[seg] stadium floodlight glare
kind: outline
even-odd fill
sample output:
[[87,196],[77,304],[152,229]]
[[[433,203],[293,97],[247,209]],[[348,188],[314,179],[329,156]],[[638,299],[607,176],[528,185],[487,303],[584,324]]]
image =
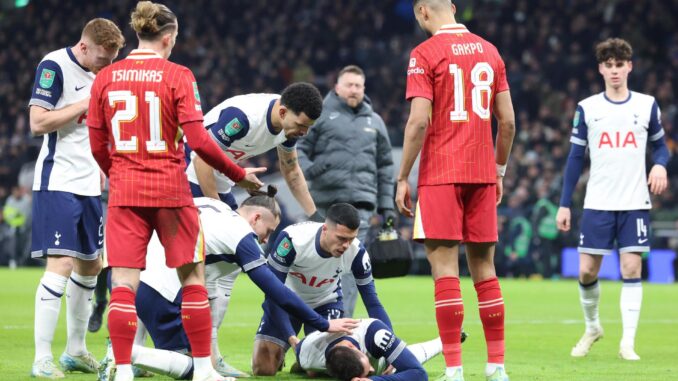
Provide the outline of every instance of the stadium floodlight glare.
[[15,7],[18,8],[24,7],[28,5],[30,0],[15,0]]

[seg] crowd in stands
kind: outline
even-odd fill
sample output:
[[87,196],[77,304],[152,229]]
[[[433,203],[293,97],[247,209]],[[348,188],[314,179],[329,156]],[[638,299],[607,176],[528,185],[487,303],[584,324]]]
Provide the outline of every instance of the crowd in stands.
[[[655,96],[661,109],[667,143],[673,155],[668,167],[671,184],[665,195],[653,198],[653,219],[672,221],[678,220],[678,106],[676,102],[678,74],[678,2],[657,0],[636,1],[560,0],[549,1],[457,0],[457,20],[497,46],[505,61],[516,113],[517,133],[504,185],[506,196],[500,210],[503,244],[498,248],[509,274],[551,273],[547,251],[576,242],[576,236],[554,234],[547,220],[555,215],[567,153],[572,119],[577,102],[604,89],[593,53],[595,42],[617,35],[630,41],[635,51],[629,88]],[[410,0],[361,1],[305,0],[267,1],[262,0],[188,1],[166,1],[179,17],[179,40],[170,59],[191,68],[199,83],[204,111],[233,95],[254,92],[280,92],[289,82],[306,81],[316,84],[324,94],[332,88],[337,70],[348,64],[357,64],[365,70],[368,96],[388,127],[393,146],[401,146],[409,105],[404,99],[407,60],[411,49],[427,37],[416,27]],[[136,41],[127,22],[134,1],[73,1],[43,0],[19,9],[5,10],[0,15],[0,115],[0,206],[12,192],[23,164],[35,160],[42,138],[32,138],[28,124],[28,102],[37,64],[45,53],[76,42],[83,24],[92,17],[107,17],[119,24],[128,42],[120,57],[132,50]],[[276,171],[274,157],[261,157],[251,164],[268,166],[269,172]],[[581,206],[587,171],[575,195],[575,210]],[[666,246],[674,243],[659,240],[652,244]],[[403,221],[403,231],[407,236],[407,221]]]

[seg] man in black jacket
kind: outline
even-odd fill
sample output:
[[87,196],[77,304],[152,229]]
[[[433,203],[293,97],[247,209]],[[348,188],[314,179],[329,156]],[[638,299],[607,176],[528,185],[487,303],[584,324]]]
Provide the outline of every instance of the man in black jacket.
[[[335,87],[325,98],[323,104],[323,112],[306,137],[300,140],[297,145],[300,164],[306,178],[310,183],[309,188],[317,208],[323,213],[330,205],[341,202],[348,203],[356,207],[360,213],[361,223],[358,239],[364,241],[370,219],[376,212],[382,215],[384,221],[395,218],[393,199],[394,183],[394,171],[391,146],[386,127],[381,117],[373,111],[369,98],[365,96],[365,74],[359,66],[350,65],[343,68],[339,73]],[[346,316],[352,316],[357,294],[355,283],[350,277],[343,277],[344,303]]]

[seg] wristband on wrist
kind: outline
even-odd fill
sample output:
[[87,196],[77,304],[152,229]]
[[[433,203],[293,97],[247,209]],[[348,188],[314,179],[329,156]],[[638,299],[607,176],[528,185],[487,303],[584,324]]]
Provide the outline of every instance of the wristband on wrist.
[[498,164],[496,164],[496,168],[497,176],[502,177],[504,177],[507,168],[507,164],[502,165]]

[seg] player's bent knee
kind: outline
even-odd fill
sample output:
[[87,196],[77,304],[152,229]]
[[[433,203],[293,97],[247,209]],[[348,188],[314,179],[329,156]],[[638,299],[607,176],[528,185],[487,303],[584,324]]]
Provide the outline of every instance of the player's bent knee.
[[422,369],[417,369],[415,372],[414,376],[413,381],[428,381],[428,375],[426,371]]
[[622,277],[625,279],[634,278],[640,278],[642,269],[640,264],[636,263],[622,263],[621,268]]
[[101,258],[98,258],[94,260],[89,260],[73,259],[73,270],[77,273],[84,276],[93,276],[98,275],[101,271],[103,266]]
[[261,340],[256,340],[255,345],[252,362],[252,371],[255,376],[274,376],[277,372],[282,364],[284,356],[283,348],[276,344]]
[[72,257],[64,256],[50,256],[47,258],[46,271],[55,273],[65,277],[69,277],[72,271],[74,266]]

